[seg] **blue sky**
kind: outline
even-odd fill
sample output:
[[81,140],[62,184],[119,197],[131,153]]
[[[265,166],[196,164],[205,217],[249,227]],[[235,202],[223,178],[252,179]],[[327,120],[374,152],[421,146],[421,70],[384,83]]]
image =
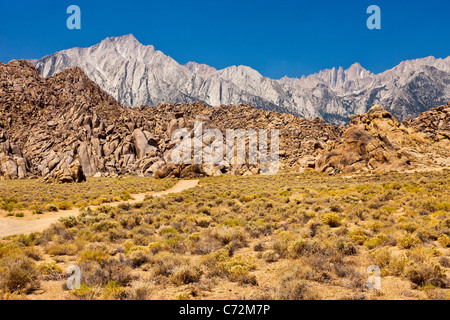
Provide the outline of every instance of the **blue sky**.
[[[239,0],[219,1],[215,0],[121,1],[15,1],[3,0],[0,6],[0,61],[6,63],[12,59],[29,58],[38,58],[66,48],[91,46],[110,36],[118,36],[131,33],[143,44],[151,44],[180,63],[191,61],[208,64],[220,69],[232,65],[247,65],[272,78],[279,78],[283,76],[298,77],[336,66],[348,67],[356,61],[376,74],[394,66],[403,60],[423,57],[431,55],[442,58],[450,55],[450,25],[449,21],[450,1],[446,0],[409,1],[397,0],[343,0],[339,1],[297,0]],[[66,10],[71,3],[81,7],[81,30],[67,30],[66,23],[68,16]],[[367,7],[374,4],[381,8],[381,30],[370,30],[366,27]]]

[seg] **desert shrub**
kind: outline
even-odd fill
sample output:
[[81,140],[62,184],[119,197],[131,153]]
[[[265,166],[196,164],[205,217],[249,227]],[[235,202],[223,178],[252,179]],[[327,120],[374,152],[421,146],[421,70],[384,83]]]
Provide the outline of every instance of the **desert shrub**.
[[257,252],[265,251],[266,249],[266,244],[265,246],[264,242],[259,242],[254,246],[253,250]]
[[171,282],[177,285],[187,284],[197,282],[199,281],[203,272],[202,271],[198,266],[184,265],[182,265],[175,268],[169,278]]
[[212,252],[202,257],[204,258],[202,259],[204,264],[209,267],[213,267],[217,265],[218,263],[226,261],[230,256],[230,253],[228,249],[222,248],[222,249]]
[[0,288],[5,291],[12,292],[22,292],[27,293],[38,288],[39,287],[38,274],[35,265],[31,259],[23,255],[19,255],[13,254],[0,259]]
[[378,249],[370,251],[369,254],[372,262],[376,265],[381,269],[388,267],[392,259],[392,255],[390,250],[388,249],[390,248],[381,248],[383,249]]
[[360,228],[356,228],[348,233],[348,236],[351,241],[355,243],[360,245],[364,244],[364,242],[368,240],[368,238],[364,229]]
[[132,199],[132,197],[129,192],[125,191],[122,191],[120,195],[121,199],[125,201]]
[[218,269],[223,270],[225,274],[229,277],[231,281],[242,281],[247,275],[248,277],[249,272],[255,268],[253,262],[241,256],[235,256],[224,261],[218,264]]
[[437,248],[433,247],[429,248],[418,247],[414,247],[412,248],[406,252],[407,257],[413,261],[422,263],[427,261],[431,259],[432,257],[436,257],[442,254]]
[[178,234],[177,230],[176,230],[172,227],[165,227],[161,229],[159,233],[161,233],[159,234],[163,236],[166,235],[176,235]]
[[60,210],[68,210],[72,208],[73,204],[72,202],[68,201],[60,201],[62,202],[57,202],[55,203],[56,207]]
[[38,272],[42,275],[51,276],[59,276],[63,274],[64,272],[62,268],[55,263],[53,262],[46,262],[39,264],[37,267]]
[[148,252],[146,252],[143,250],[131,250],[127,256],[127,258],[133,268],[136,268],[150,261],[151,257]]
[[398,238],[397,242],[397,246],[402,249],[409,249],[411,248],[419,245],[423,243],[422,242],[418,237],[413,236],[409,234],[407,234],[403,236]]
[[408,258],[404,255],[399,255],[391,257],[389,264],[389,272],[390,274],[395,276],[399,276],[403,274],[405,269],[410,262]]
[[[27,247],[21,248],[21,252],[26,256],[36,261],[40,261],[42,257],[41,252],[39,249],[39,247],[35,246],[37,244],[31,240],[30,239],[31,235],[27,235],[29,236],[24,236],[23,241],[26,242],[27,240],[28,244],[22,243]],[[22,240],[21,238],[19,241]]]
[[163,244],[159,242],[150,242],[147,247],[148,247],[150,251],[154,254],[155,254],[159,252],[163,249]]
[[294,258],[297,258],[303,254],[307,248],[307,244],[305,240],[303,239],[297,239],[289,244],[288,249],[289,255]]
[[450,259],[446,257],[441,257],[441,259],[439,261],[440,265],[445,268],[450,268]]
[[118,223],[115,221],[105,220],[93,224],[92,227],[95,231],[107,231],[118,227]]
[[331,206],[330,209],[333,212],[339,213],[344,211],[344,209],[340,206],[341,205],[335,204]]
[[357,253],[357,249],[355,245],[352,242],[346,241],[342,239],[338,239],[335,243],[334,245],[338,252],[342,253],[342,254],[347,256],[356,255]]
[[182,293],[177,293],[172,300],[193,300],[193,296],[190,293],[186,292],[180,292]]
[[122,210],[123,211],[129,211],[131,209],[131,205],[130,204],[125,202],[126,203],[122,203],[118,204],[118,209]]
[[226,245],[232,242],[233,242],[235,246],[240,247],[241,247],[245,246],[247,241],[246,240],[247,237],[244,230],[241,228],[222,227],[220,228],[214,228],[210,233],[212,238],[218,240],[224,245]]
[[123,287],[118,283],[116,281],[112,280],[107,283],[103,288],[101,295],[101,299],[104,300],[125,300],[127,297],[127,293],[124,287]]
[[6,211],[11,212],[14,210],[14,204],[9,203],[6,203],[2,204],[2,209]]
[[159,275],[167,277],[171,276],[177,269],[183,265],[189,264],[187,258],[165,252],[161,252],[154,256],[152,260],[153,269],[155,275]]
[[369,239],[365,241],[363,245],[370,249],[373,249],[382,245],[387,241],[387,236],[383,234],[380,234],[375,237]]
[[111,281],[115,281],[117,283],[122,286],[126,286],[136,278],[132,275],[130,267],[127,265],[127,261],[125,260],[109,258],[104,260],[102,264],[92,260],[81,261],[78,265],[82,273],[82,283],[86,285],[92,287],[99,286],[103,286]]
[[331,227],[336,227],[340,226],[342,218],[337,214],[334,212],[330,213],[328,213],[323,216],[322,219],[323,223]]
[[275,250],[267,250],[261,253],[261,258],[265,260],[265,261],[269,263],[279,261],[277,260],[281,257],[280,256]]
[[80,288],[72,290],[70,292],[75,299],[82,300],[95,300],[100,298],[101,294],[101,287],[97,286],[95,286],[91,287],[85,284],[81,284]]
[[366,223],[365,222],[364,226],[371,231],[374,232],[380,231],[383,228],[384,224],[380,221],[371,221]]
[[413,234],[413,235],[418,237],[421,241],[425,242],[430,240],[433,241],[438,239],[438,234],[437,230],[430,228],[418,228]]
[[450,211],[450,202],[444,201],[446,202],[439,202],[435,203],[434,207],[437,209],[435,210]]
[[138,280],[133,282],[127,293],[127,299],[130,300],[148,300],[150,296],[151,291],[151,287],[146,283],[143,281]]
[[399,227],[404,230],[410,233],[412,233],[418,229],[419,227],[419,225],[417,223],[409,221],[405,221],[398,224]]
[[78,249],[76,245],[71,243],[62,243],[64,244],[54,243],[56,244],[49,245],[46,249],[47,254],[52,255],[74,255],[77,253]]
[[315,291],[310,288],[307,283],[304,279],[305,277],[304,272],[296,268],[291,269],[293,270],[288,270],[280,276],[280,279],[277,286],[274,291],[271,298],[278,300],[316,300],[320,298]]
[[444,234],[442,235],[438,238],[438,242],[445,248],[450,247],[450,237],[448,235]]
[[78,223],[77,218],[73,216],[69,216],[67,217],[63,217],[59,218],[59,222],[61,222],[66,228],[70,228],[75,227]]
[[101,264],[109,257],[108,253],[100,249],[94,250],[85,249],[80,253],[79,257],[79,261],[83,262],[90,261],[96,262],[100,264]]
[[46,210],[49,212],[58,212],[58,207],[54,204],[49,204],[48,206],[47,204]]
[[428,263],[426,264],[415,264],[408,266],[405,270],[405,276],[412,282],[420,286],[431,285],[429,284],[436,286],[445,288],[447,284],[447,279],[444,271],[440,266],[435,264]]
[[448,218],[443,219],[440,225],[440,226],[442,229],[446,229],[450,228],[450,217]]
[[273,241],[271,245],[271,249],[275,251],[281,257],[286,257],[288,254],[289,245],[292,240],[288,238],[283,234],[282,234],[273,240]]

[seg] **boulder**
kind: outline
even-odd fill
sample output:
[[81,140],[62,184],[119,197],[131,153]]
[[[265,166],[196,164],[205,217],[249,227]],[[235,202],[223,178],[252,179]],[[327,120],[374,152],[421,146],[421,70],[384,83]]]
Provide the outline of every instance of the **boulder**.
[[45,178],[44,181],[48,183],[78,183],[86,181],[86,177],[84,173],[81,165],[77,162],[76,162],[61,170],[56,171],[52,175]]

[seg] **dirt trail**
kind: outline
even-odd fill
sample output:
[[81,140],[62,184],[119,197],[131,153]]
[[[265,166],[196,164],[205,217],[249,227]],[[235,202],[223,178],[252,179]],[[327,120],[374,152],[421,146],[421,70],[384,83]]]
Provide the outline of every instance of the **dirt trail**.
[[[76,216],[80,213],[80,209],[76,208],[76,209],[67,210],[55,213],[51,213],[51,217],[48,218],[44,217],[26,221],[21,221],[14,219],[0,218],[0,238],[16,234],[25,234],[33,232],[39,232],[44,230],[61,217],[70,216]],[[158,197],[173,193],[177,193],[194,187],[198,185],[199,180],[182,180],[172,187],[163,191],[137,194],[131,195],[134,199],[132,200],[103,204],[115,207],[123,203],[128,203],[130,204],[143,201],[146,195],[151,195],[154,197]],[[91,210],[99,206],[90,206]]]

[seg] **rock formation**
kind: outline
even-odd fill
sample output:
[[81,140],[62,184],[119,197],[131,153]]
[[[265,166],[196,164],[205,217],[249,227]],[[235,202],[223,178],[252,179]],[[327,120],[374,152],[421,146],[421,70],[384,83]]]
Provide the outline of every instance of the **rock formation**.
[[[280,167],[311,166],[312,158],[325,152],[341,135],[341,127],[328,124],[318,118],[310,120],[270,111],[257,110],[247,105],[210,107],[200,103],[188,104],[162,104],[158,108],[152,107],[129,108],[123,106],[103,91],[85,75],[81,68],[70,68],[45,79],[29,62],[21,60],[0,65],[0,109],[2,113],[0,120],[0,177],[7,178],[44,177],[48,181],[69,181],[69,166],[77,161],[87,177],[98,175],[104,176],[130,173],[147,176],[176,176],[187,177],[199,175],[215,175],[229,172],[235,174],[256,174],[261,169],[254,165],[223,163],[219,166],[205,165],[198,166],[186,164],[174,165],[171,160],[171,151],[175,144],[171,139],[172,132],[183,127],[192,135],[195,121],[201,119],[204,123],[204,129],[213,128],[219,129],[226,138],[226,129],[280,129]],[[202,148],[211,147],[206,142]]]
[[[419,131],[412,126],[401,125],[389,112],[376,105],[365,114],[352,116],[350,123],[343,134],[342,139],[335,148],[318,159],[315,165],[316,171],[331,173],[348,173],[362,170],[367,171],[372,170],[376,172],[397,171],[425,168],[441,165],[449,165],[446,163],[437,163],[436,158],[449,159],[450,155],[450,144],[443,148],[430,138],[436,135],[437,128],[430,131],[434,134],[428,135]],[[424,117],[412,121],[419,129]],[[438,113],[437,118],[447,115],[440,109],[429,114]]]
[[[138,108],[124,107],[88,78],[80,68],[72,67],[45,79],[32,64],[23,60],[0,65],[0,178],[11,179],[42,176],[47,182],[61,182],[82,181],[84,177],[132,174],[157,178],[208,176],[224,174],[247,175],[263,173],[270,169],[265,163],[249,161],[248,151],[260,142],[261,137],[257,137],[259,129],[267,129],[269,136],[272,128],[279,131],[279,169],[316,170],[329,173],[350,172],[361,170],[387,171],[423,168],[447,165],[450,158],[449,137],[449,105],[438,107],[423,114],[416,119],[404,121],[402,125],[388,112],[377,106],[370,109],[368,113],[353,116],[347,128],[330,124],[320,118],[306,119],[289,114],[256,109],[246,104],[210,107],[202,103],[182,104],[161,104],[157,107],[142,106]],[[205,136],[197,147],[188,140],[188,147],[191,163],[176,163],[172,155],[177,155],[179,143],[172,139],[174,133],[183,130],[188,138],[194,137],[200,121],[203,134],[215,129],[223,138],[222,146],[217,137]],[[196,162],[198,147],[202,154],[214,154],[217,146],[221,146],[224,159],[215,164]],[[248,157],[240,164],[234,137],[229,138],[231,142],[227,147],[227,130],[236,129],[235,133],[243,143]],[[265,155],[260,149],[255,149],[258,160]],[[203,67],[203,73],[214,72]],[[267,136],[270,151],[271,137]]]

